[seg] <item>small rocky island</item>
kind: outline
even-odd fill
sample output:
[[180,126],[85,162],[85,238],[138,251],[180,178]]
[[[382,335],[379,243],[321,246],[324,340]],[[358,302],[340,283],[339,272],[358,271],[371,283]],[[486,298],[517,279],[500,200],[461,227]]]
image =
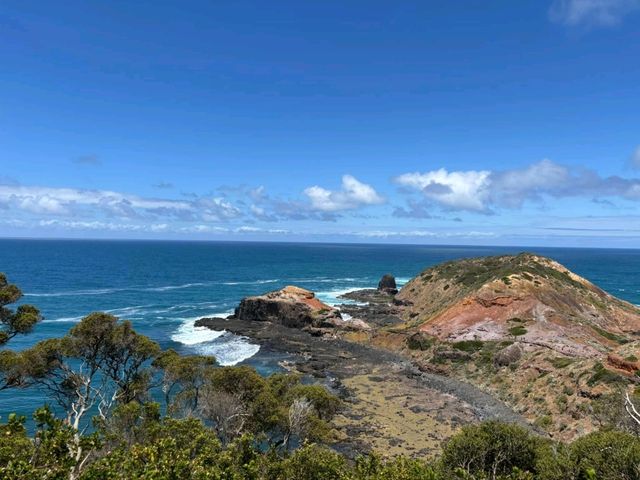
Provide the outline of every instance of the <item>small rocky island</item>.
[[620,385],[640,383],[640,310],[629,303],[619,300],[552,260],[532,254],[512,256],[487,257],[449,262],[428,268],[398,290],[394,277],[385,273],[376,288],[352,291],[344,295],[345,303],[334,307],[321,302],[312,292],[292,285],[266,294],[244,298],[229,318],[203,318],[196,324],[249,337],[266,348],[292,355],[285,367],[319,380],[348,400],[346,410],[335,421],[341,435],[336,444],[346,452],[371,448],[391,454],[403,451],[418,455],[432,454],[460,425],[482,419],[495,419],[520,423],[541,434],[568,441],[594,429],[598,421],[589,412],[593,402],[607,399]]

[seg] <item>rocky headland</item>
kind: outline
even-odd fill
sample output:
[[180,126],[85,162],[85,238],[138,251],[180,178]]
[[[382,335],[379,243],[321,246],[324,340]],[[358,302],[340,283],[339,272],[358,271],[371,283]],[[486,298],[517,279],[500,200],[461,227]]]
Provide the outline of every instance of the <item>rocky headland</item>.
[[345,450],[371,448],[390,455],[403,451],[421,455],[433,453],[461,424],[491,418],[524,424],[540,433],[568,441],[595,428],[597,424],[597,401],[613,402],[616,392],[638,382],[640,369],[640,309],[612,296],[552,260],[532,254],[512,256],[488,257],[449,262],[426,269],[399,290],[392,275],[385,275],[376,288],[345,293],[345,304],[335,307],[322,303],[312,292],[293,286],[242,300],[232,317],[199,319],[198,325],[250,337],[266,348],[289,353],[293,359],[284,366],[317,379],[347,398],[347,407],[335,422],[339,433],[336,445]]

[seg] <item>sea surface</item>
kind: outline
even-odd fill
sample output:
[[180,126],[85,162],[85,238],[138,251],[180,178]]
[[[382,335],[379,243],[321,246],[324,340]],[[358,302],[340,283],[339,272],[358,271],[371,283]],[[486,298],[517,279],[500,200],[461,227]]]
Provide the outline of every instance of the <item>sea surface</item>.
[[[321,300],[331,304],[343,303],[338,297],[349,290],[373,287],[384,273],[392,273],[401,285],[427,267],[450,259],[531,251],[551,257],[615,295],[636,304],[640,304],[640,250],[449,246],[196,242],[37,240],[0,239],[0,270],[25,293],[22,302],[36,305],[45,317],[32,334],[14,338],[7,348],[23,349],[43,339],[62,336],[84,316],[93,311],[105,311],[123,319],[131,320],[136,330],[158,342],[164,348],[172,348],[182,353],[213,355],[223,365],[246,363],[266,374],[277,368],[278,358],[271,352],[263,352],[250,339],[194,327],[194,321],[205,316],[227,316],[244,296],[258,294],[293,284],[313,290]],[[27,415],[46,401],[41,394],[32,390],[0,392],[0,418],[14,411]]]

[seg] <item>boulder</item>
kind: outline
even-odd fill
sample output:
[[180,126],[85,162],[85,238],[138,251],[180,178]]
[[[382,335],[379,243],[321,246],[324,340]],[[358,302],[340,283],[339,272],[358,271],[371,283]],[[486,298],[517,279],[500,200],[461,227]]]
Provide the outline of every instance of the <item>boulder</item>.
[[398,291],[394,275],[389,274],[385,274],[379,281],[377,289],[382,292],[395,295]]
[[314,292],[295,286],[287,286],[280,290],[267,293],[263,295],[247,297],[243,299],[235,310],[233,318],[250,321],[268,321],[292,328],[303,328],[309,326],[317,327],[333,323],[342,320],[339,311],[316,298]]
[[494,359],[494,363],[498,366],[508,366],[518,361],[522,357],[523,351],[522,347],[518,343],[514,343],[502,349],[495,354]]

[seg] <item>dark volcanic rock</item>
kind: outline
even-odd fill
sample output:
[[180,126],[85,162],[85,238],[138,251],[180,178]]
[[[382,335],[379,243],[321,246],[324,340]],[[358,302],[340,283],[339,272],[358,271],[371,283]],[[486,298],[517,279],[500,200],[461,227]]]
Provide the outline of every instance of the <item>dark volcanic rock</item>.
[[331,325],[341,320],[339,311],[316,298],[313,292],[294,286],[288,286],[280,290],[257,296],[247,297],[243,299],[235,310],[234,318],[250,321],[263,321],[275,323],[292,328],[303,328],[309,326],[317,327]]
[[398,291],[394,275],[389,274],[385,274],[381,279],[378,284],[377,290],[390,294],[395,295]]
[[222,322],[224,322],[228,319],[220,317],[219,317],[204,317],[195,321],[194,324],[195,327],[202,327],[213,328],[214,325],[218,325]]

